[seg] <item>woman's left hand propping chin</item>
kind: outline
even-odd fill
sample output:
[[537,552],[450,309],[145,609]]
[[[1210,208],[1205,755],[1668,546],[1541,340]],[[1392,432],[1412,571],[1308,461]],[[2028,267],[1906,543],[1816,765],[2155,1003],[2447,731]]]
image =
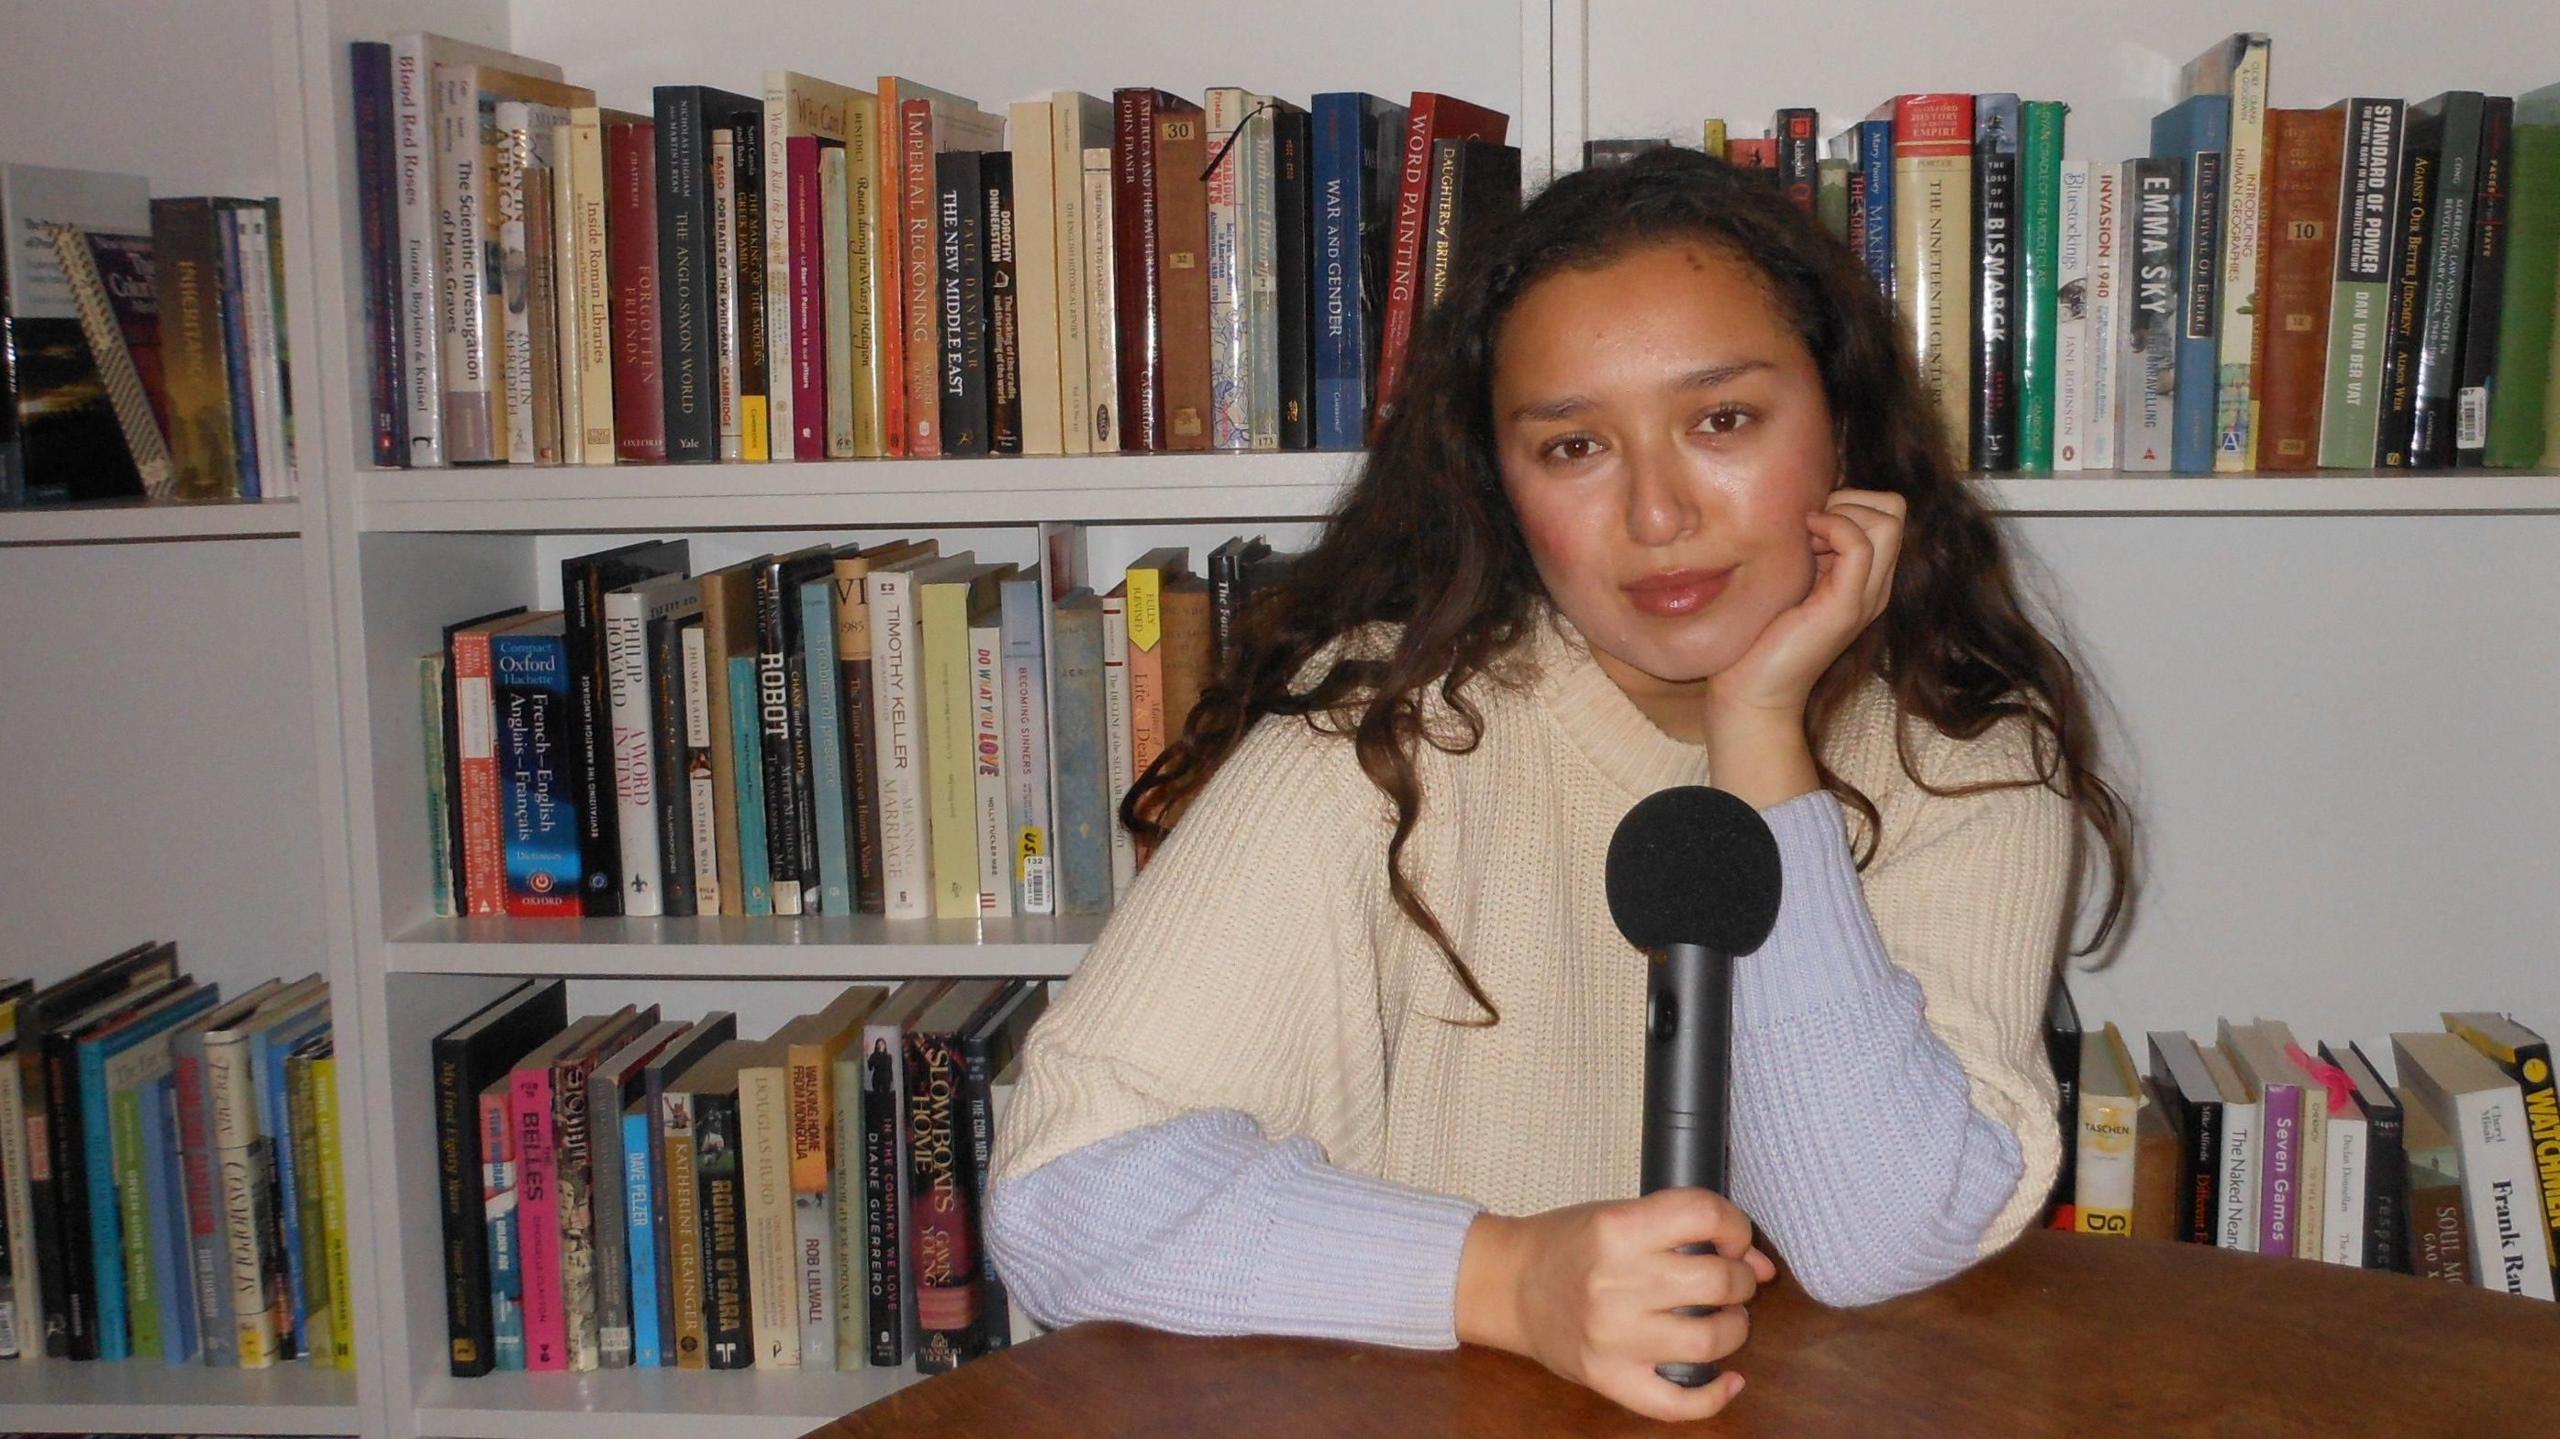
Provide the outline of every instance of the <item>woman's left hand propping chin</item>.
[[1736,711],[1801,712],[1821,675],[1883,611],[1889,599],[1907,514],[1907,501],[1899,493],[1843,488],[1829,494],[1824,510],[1805,515],[1814,570],[1810,591],[1800,603],[1778,614],[1739,660],[1714,676],[1707,687],[1710,707]]

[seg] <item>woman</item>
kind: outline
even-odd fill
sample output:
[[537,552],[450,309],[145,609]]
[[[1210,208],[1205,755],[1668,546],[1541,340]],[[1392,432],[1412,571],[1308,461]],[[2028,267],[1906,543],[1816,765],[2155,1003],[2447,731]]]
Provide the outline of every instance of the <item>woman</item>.
[[[1405,389],[1359,479],[1316,547],[1243,620],[1240,657],[1123,811],[1160,849],[1029,1045],[997,1154],[988,1237],[1013,1299],[1050,1324],[1104,1316],[1197,1333],[1272,1332],[1427,1346],[1479,1341],[1524,1353],[1644,1414],[1694,1419],[1731,1402],[1740,1374],[1688,1391],[1655,1375],[1657,1363],[1720,1360],[1744,1342],[1751,1294],[1776,1274],[1755,1224],[1819,1301],[1864,1304],[1941,1280],[2016,1238],[2051,1188],[2060,1148],[2039,1020],[2069,919],[2082,827],[2103,839],[2116,881],[2093,950],[2124,907],[2130,826],[2093,766],[2089,714],[2070,663],[2022,613],[1994,525],[1953,473],[1891,312],[1850,254],[1754,177],[1686,151],[1558,179],[1476,255],[1418,334]],[[1785,899],[1772,939],[1735,965],[1732,1196],[1672,1190],[1638,1199],[1644,962],[1611,925],[1600,875],[1609,834],[1637,798],[1678,783],[1714,783],[1757,806],[1779,839]]]

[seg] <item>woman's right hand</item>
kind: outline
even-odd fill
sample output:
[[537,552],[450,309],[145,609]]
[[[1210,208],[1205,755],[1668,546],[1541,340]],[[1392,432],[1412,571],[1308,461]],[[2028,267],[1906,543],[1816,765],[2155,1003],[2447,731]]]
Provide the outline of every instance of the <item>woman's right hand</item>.
[[[1456,1312],[1458,1339],[1520,1353],[1640,1414],[1664,1420],[1695,1420],[1718,1413],[1742,1389],[1742,1376],[1728,1371],[1700,1389],[1685,1388],[1655,1374],[1656,1364],[1716,1362],[1738,1349],[1748,1336],[1747,1302],[1776,1273],[1772,1261],[1753,1244],[1750,1220],[1726,1198],[1703,1189],[1669,1189],[1636,1200],[1593,1203],[1517,1218],[1482,1213],[1471,1225],[1462,1250]],[[1673,1311],[1686,1306],[1712,1306],[1715,1314],[1691,1317]],[[1683,1245],[1710,1244],[1712,1252],[1682,1254]]]

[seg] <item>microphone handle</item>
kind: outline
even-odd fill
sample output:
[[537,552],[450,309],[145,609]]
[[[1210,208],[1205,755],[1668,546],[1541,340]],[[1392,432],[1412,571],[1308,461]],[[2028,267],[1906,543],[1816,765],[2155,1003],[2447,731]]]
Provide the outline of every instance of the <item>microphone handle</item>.
[[[1731,957],[1696,944],[1673,944],[1662,949],[1649,967],[1645,1077],[1645,1125],[1641,1164],[1642,1192],[1678,1187],[1697,1187],[1725,1193],[1727,1110],[1730,1083]],[[1656,1366],[1659,1376],[1685,1387],[1703,1387],[1722,1372],[1716,1364],[1668,1363]],[[1714,1312],[1705,1306],[1684,1306],[1675,1312],[1696,1316]],[[1702,1243],[1683,1246],[1682,1253],[1705,1253],[1712,1247]]]

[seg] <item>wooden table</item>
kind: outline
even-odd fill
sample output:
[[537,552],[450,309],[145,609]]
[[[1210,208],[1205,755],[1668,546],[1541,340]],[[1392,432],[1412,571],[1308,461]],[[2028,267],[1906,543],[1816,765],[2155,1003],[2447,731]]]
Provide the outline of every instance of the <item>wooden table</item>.
[[[1693,1430],[1730,1436],[1943,1434],[1969,1436],[2560,1435],[2560,1306],[2453,1285],[2187,1245],[2036,1233],[1994,1260],[1934,1290],[1860,1310],[1824,1310],[1783,1281],[1754,1302],[1754,1337],[1733,1362],[1750,1384],[1733,1408]],[[1113,1323],[1066,1329],[902,1391],[818,1431],[811,1439],[922,1435],[1030,1439],[1112,1436],[1316,1439],[1320,1436],[1658,1435],[1669,1431],[1513,1355],[1478,1349],[1420,1353],[1322,1341],[1182,1338]]]

